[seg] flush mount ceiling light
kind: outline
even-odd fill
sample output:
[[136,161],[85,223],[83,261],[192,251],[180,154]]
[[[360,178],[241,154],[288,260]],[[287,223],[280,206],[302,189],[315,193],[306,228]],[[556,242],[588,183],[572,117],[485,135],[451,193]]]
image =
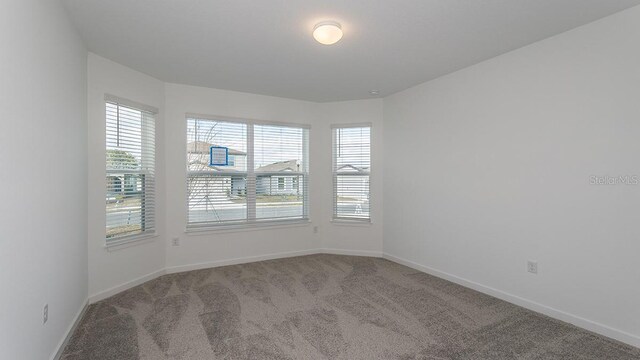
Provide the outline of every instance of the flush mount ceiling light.
[[317,24],[314,28],[313,32],[313,36],[315,40],[322,44],[327,45],[331,45],[337,42],[342,38],[343,34],[340,24],[334,21],[325,21]]

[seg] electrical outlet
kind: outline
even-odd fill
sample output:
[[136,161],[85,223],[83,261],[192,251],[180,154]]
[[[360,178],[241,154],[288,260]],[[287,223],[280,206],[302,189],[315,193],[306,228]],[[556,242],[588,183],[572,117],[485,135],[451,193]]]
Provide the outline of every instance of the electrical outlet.
[[172,246],[178,246],[180,245],[180,241],[179,237],[176,237],[172,239]]
[[535,261],[528,261],[527,264],[527,271],[530,273],[537,274],[538,272],[538,263]]
[[43,311],[43,324],[46,324],[48,320],[48,304],[45,304]]
[[313,233],[318,233],[318,230],[319,232],[318,226],[314,226],[313,229]]

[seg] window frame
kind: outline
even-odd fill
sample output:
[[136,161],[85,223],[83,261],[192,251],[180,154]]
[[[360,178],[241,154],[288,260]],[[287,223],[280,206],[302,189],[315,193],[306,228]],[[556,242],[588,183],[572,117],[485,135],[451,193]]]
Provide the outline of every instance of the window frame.
[[[213,231],[228,231],[248,229],[259,227],[284,226],[307,224],[311,223],[309,187],[309,149],[311,125],[301,123],[261,120],[223,116],[210,115],[194,113],[185,113],[185,149],[184,154],[186,154],[189,141],[186,125],[190,119],[237,123],[247,125],[246,137],[247,159],[246,177],[247,215],[246,219],[221,222],[207,222],[189,223],[189,193],[185,190],[185,210],[186,220],[185,233],[199,233]],[[292,174],[302,176],[306,184],[306,192],[304,196],[302,218],[266,219],[256,218],[257,205],[256,196],[257,176],[255,172],[254,149],[254,129],[255,125],[278,126],[295,128],[306,130],[306,135],[302,145],[303,158],[306,162],[303,171]],[[188,163],[185,167],[185,183],[188,183],[189,174]]]
[[[373,220],[371,188],[371,183],[373,160],[374,159],[372,142],[373,138],[373,124],[370,122],[365,122],[363,123],[355,123],[333,124],[331,126],[331,135],[332,157],[331,161],[332,185],[332,197],[331,222],[338,223],[360,225],[368,225],[372,224]],[[338,147],[336,136],[338,129],[359,128],[363,128],[368,126],[369,130],[369,157],[370,167],[368,171],[360,176],[366,175],[368,178],[369,194],[368,192],[369,214],[366,218],[360,217],[338,216],[336,212],[337,208],[337,201],[338,197],[337,190],[337,181],[339,174],[336,170],[337,151]]]
[[[144,177],[139,190],[145,200],[145,204],[141,206],[141,215],[143,224],[150,221],[152,225],[149,230],[142,225],[142,231],[138,233],[109,237],[107,235],[105,226],[104,243],[104,247],[109,248],[118,247],[122,245],[147,240],[157,236],[156,221],[156,213],[157,214],[155,201],[157,196],[155,191],[157,179],[155,175],[156,169],[156,137],[157,119],[159,112],[158,108],[109,94],[105,94],[103,98],[105,135],[105,188],[107,184],[106,179],[112,174],[123,174],[123,178],[120,184],[122,189],[126,189],[127,185],[127,175],[136,175]],[[153,126],[153,144],[146,149],[141,139],[141,154],[150,151],[152,155],[153,163],[152,167],[144,169],[124,171],[107,169],[106,162],[106,158],[107,146],[106,142],[107,134],[107,111],[108,104],[129,108],[150,115]],[[141,128],[141,138],[145,139],[144,130]],[[105,203],[105,214],[104,218],[106,223],[107,212]],[[150,219],[146,219],[148,212],[152,215]],[[150,186],[152,190],[147,193],[147,186]],[[151,199],[150,203],[146,203],[148,198]],[[105,202],[107,195],[105,192]],[[142,123],[142,127],[146,126]]]

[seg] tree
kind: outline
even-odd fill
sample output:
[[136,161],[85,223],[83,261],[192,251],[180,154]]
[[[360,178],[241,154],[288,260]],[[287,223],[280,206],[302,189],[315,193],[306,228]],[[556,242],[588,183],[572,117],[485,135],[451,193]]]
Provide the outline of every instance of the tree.
[[130,153],[122,150],[112,149],[106,151],[106,164],[108,169],[121,170],[134,170],[140,168],[137,159]]

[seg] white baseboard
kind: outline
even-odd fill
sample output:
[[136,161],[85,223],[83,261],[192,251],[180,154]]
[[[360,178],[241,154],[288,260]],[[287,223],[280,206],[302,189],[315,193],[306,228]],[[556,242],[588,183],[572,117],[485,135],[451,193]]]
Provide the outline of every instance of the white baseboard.
[[640,337],[575,315],[560,310],[496,289],[429,267],[390,254],[384,253],[383,257],[389,260],[458,284],[520,306],[528,309],[571,324],[593,332],[619,341],[636,347],[640,347]]
[[116,286],[89,296],[89,303],[91,304],[107,298],[126,290],[139,285],[150,280],[152,280],[166,273],[165,269],[158,270],[133,280]]
[[341,249],[329,248],[323,248],[319,249],[317,253],[327,254],[342,255],[357,256],[378,257],[382,257],[383,253],[380,251],[358,250]]
[[309,250],[304,250],[269,254],[221,260],[185,265],[174,266],[166,268],[166,273],[173,273],[196,270],[216,267],[241,264],[252,262],[276,259],[299,256],[317,254],[319,250],[313,249]]
[[63,352],[76,329],[85,313],[87,309],[89,304],[88,300],[85,300],[83,304],[75,316],[73,321],[69,326],[66,332],[66,336],[61,340],[57,347],[57,349],[50,358],[52,360],[57,360],[61,357]]

